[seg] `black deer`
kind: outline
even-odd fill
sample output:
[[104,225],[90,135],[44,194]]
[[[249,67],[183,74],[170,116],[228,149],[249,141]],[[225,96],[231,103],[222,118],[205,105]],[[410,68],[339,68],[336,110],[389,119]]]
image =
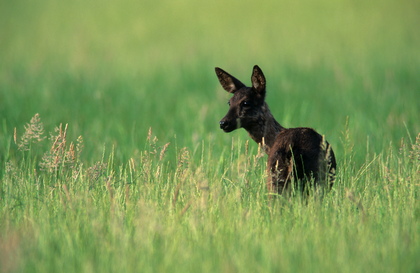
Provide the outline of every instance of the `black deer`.
[[227,132],[240,128],[244,128],[253,140],[263,147],[268,156],[267,167],[268,178],[267,187],[269,192],[281,194],[294,188],[303,192],[309,184],[313,183],[316,189],[331,188],[335,179],[336,161],[332,148],[322,135],[310,128],[284,128],[273,117],[265,100],[266,90],[266,80],[259,66],[254,66],[251,78],[252,87],[247,87],[237,79],[220,68],[215,68],[216,74],[223,88],[234,96],[229,100],[229,109],[227,114],[220,122],[220,128]]

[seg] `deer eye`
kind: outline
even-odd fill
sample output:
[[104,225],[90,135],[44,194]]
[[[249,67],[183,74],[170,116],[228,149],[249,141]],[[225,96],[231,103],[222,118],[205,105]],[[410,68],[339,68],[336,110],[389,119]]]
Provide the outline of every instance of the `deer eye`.
[[242,104],[244,106],[251,106],[251,102],[247,101],[243,101]]
[[229,100],[227,103],[230,107],[231,104]]

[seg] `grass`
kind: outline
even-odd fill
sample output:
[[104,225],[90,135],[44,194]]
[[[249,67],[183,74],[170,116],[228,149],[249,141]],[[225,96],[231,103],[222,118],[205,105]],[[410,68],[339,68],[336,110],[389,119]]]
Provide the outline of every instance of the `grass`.
[[[44,0],[36,3],[0,1],[0,10],[0,71],[0,266],[0,272],[277,272],[365,272],[416,272],[420,270],[420,212],[419,197],[420,175],[419,72],[420,67],[417,2],[406,0],[397,4],[392,1],[357,2],[352,1],[254,2],[235,2],[153,1],[59,2]],[[253,64],[259,64],[268,79],[267,100],[275,117],[286,127],[309,126],[326,135],[337,156],[339,170],[336,184],[323,201],[280,198],[270,204],[265,186],[265,158],[242,129],[226,135],[218,129],[218,122],[227,110],[226,102],[229,96],[219,85],[212,68],[219,65],[248,84]]]

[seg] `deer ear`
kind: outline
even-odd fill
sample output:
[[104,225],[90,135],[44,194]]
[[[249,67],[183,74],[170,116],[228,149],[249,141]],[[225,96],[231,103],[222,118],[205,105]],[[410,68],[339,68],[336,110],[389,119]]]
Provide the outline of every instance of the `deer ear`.
[[220,83],[225,90],[230,93],[234,93],[238,90],[244,87],[245,87],[245,85],[237,79],[228,73],[221,69],[217,67],[216,66],[215,71]]
[[251,79],[252,83],[252,87],[260,94],[263,95],[265,94],[266,84],[266,80],[264,75],[261,69],[256,65],[255,65],[253,69],[253,71]]

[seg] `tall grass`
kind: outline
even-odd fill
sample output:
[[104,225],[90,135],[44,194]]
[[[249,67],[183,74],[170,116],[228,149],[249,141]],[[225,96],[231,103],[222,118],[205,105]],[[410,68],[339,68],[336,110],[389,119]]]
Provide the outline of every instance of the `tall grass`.
[[[416,272],[420,269],[419,204],[420,168],[420,118],[419,39],[416,26],[418,5],[416,1],[375,1],[371,2],[335,1],[200,2],[188,1],[82,1],[60,2],[44,0],[32,3],[25,1],[0,1],[0,94],[0,272],[268,272],[364,272]],[[254,64],[260,65],[268,80],[267,100],[274,115],[284,127],[309,126],[326,135],[338,158],[338,178],[332,190],[323,200],[279,197],[270,203],[266,189],[265,157],[243,130],[226,135],[218,129],[218,122],[227,110],[228,94],[221,89],[214,74],[213,66],[225,68],[246,81]]]
[[[206,272],[223,271],[338,271],[348,272],[370,270],[392,272],[398,271],[413,272],[418,269],[417,257],[419,253],[418,212],[420,135],[414,145],[403,144],[398,154],[388,151],[366,159],[361,168],[356,168],[349,149],[346,164],[342,166],[337,183],[331,193],[321,202],[311,198],[302,203],[298,198],[279,198],[270,204],[264,185],[264,158],[246,143],[235,141],[219,158],[212,155],[213,147],[202,146],[196,153],[186,148],[177,149],[174,161],[166,153],[172,146],[160,142],[150,131],[145,149],[124,164],[114,164],[114,150],[91,166],[80,163],[61,125],[49,139],[32,144],[29,151],[22,149],[17,156],[18,162],[7,161],[2,181],[2,247],[7,255],[2,257],[2,264],[18,271],[170,271]],[[80,143],[78,152],[83,153]]]

